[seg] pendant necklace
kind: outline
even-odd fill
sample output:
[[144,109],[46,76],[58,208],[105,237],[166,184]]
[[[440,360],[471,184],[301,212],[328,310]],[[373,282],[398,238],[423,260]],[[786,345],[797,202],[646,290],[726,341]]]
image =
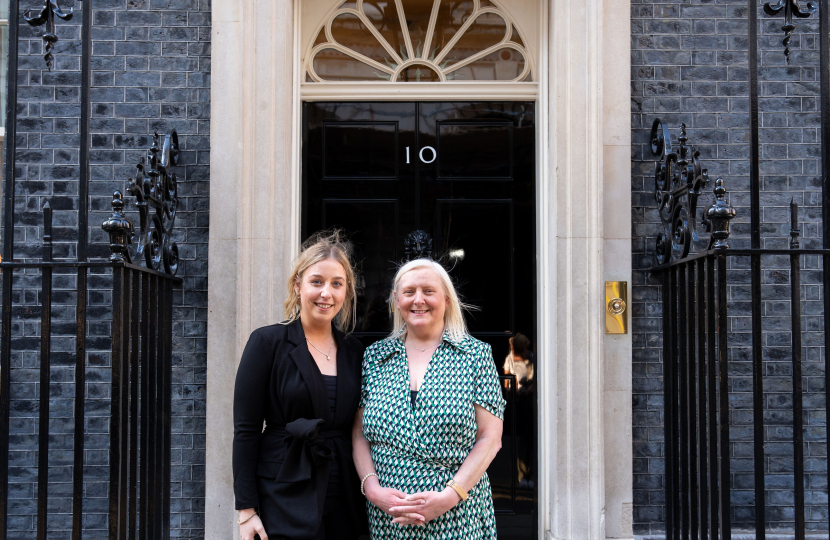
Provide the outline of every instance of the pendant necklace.
[[330,353],[334,343],[334,341],[332,338],[331,344],[327,352],[323,352],[318,348],[307,338],[306,337],[307,342],[316,350],[321,354],[325,356],[327,361],[330,361]]

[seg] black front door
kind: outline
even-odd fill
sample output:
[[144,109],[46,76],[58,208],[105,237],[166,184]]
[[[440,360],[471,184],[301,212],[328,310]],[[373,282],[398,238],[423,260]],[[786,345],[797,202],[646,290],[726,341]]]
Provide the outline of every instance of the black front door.
[[537,459],[536,454],[536,381],[539,361],[534,355],[536,348],[535,214],[535,108],[533,103],[308,103],[304,105],[302,238],[320,229],[339,227],[350,233],[359,267],[359,295],[356,335],[367,345],[388,335],[391,325],[386,302],[395,270],[419,245],[447,267],[464,301],[478,308],[465,316],[472,336],[491,344],[507,402],[502,449],[488,471],[493,487],[500,539],[536,538]]

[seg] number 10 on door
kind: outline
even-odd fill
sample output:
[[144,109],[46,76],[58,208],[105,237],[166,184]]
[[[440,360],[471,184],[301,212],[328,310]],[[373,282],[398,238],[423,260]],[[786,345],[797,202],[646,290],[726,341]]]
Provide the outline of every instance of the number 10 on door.
[[[426,146],[421,149],[419,153],[419,157],[422,163],[428,164],[434,162],[437,157],[437,152],[432,146]],[[406,164],[410,164],[410,147],[406,147]],[[425,151],[431,152],[431,159],[427,160],[425,157]]]

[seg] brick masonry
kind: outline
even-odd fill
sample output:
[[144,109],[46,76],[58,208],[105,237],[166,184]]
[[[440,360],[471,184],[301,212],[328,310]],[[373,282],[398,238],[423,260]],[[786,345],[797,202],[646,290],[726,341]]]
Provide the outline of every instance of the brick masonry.
[[[181,151],[178,169],[180,206],[175,229],[181,260],[178,274],[185,282],[174,294],[173,351],[171,537],[203,538],[204,526],[206,331],[209,173],[210,40],[211,0],[95,0],[93,4],[90,170],[90,259],[108,257],[107,238],[99,226],[111,211],[112,191],[124,189],[139,159],[146,154],[154,129],[163,135],[172,127],[178,130]],[[39,259],[42,233],[40,209],[47,199],[54,210],[55,258],[74,258],[77,252],[80,90],[82,2],[76,1],[73,21],[57,21],[58,42],[55,48],[55,69],[48,73],[43,60],[42,29],[20,24],[16,151],[15,259]],[[38,305],[39,273],[26,272],[17,276],[13,301],[12,426],[10,464],[10,538],[30,537],[35,528],[40,312]],[[111,277],[105,272],[90,272],[86,405],[84,538],[106,538],[111,293]],[[74,275],[56,275],[50,396],[49,537],[66,538],[71,522],[71,491],[74,382]],[[36,7],[43,3],[31,2],[20,7]],[[138,216],[128,204],[128,215]]]
[[[665,530],[661,320],[660,283],[645,270],[653,265],[652,252],[659,221],[653,196],[655,157],[651,156],[649,138],[651,124],[657,116],[670,124],[675,139],[682,121],[689,126],[689,143],[698,148],[711,178],[723,177],[739,216],[733,221],[732,247],[749,247],[748,3],[744,0],[693,0],[660,2],[631,0],[632,117],[632,217],[634,273],[633,297],[634,515],[636,536],[658,535]],[[786,64],[781,43],[783,18],[766,16],[759,2],[761,190],[763,248],[786,247],[789,233],[789,200],[794,199],[801,205],[802,247],[820,247],[821,230],[819,144],[817,19],[798,20],[792,43],[792,63]],[[768,257],[763,262],[763,347],[765,398],[765,463],[768,531],[792,532],[794,521],[792,462],[792,402],[789,264],[787,257]],[[820,260],[809,256],[803,260],[802,287],[806,516],[808,532],[828,530],[827,461]],[[754,528],[754,492],[752,450],[752,407],[750,349],[749,260],[734,259],[729,270],[731,454],[734,529]]]

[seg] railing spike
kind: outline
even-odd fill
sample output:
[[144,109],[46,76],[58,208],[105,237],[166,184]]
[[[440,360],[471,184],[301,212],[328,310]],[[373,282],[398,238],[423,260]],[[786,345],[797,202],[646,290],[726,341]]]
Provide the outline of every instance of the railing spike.
[[52,233],[52,210],[48,200],[46,200],[42,208],[43,216],[43,261],[48,262],[52,261],[53,254]]
[[790,234],[791,238],[790,247],[792,249],[799,249],[800,245],[798,240],[800,233],[798,226],[798,204],[793,197],[791,201],[790,207],[791,211],[791,227]]

